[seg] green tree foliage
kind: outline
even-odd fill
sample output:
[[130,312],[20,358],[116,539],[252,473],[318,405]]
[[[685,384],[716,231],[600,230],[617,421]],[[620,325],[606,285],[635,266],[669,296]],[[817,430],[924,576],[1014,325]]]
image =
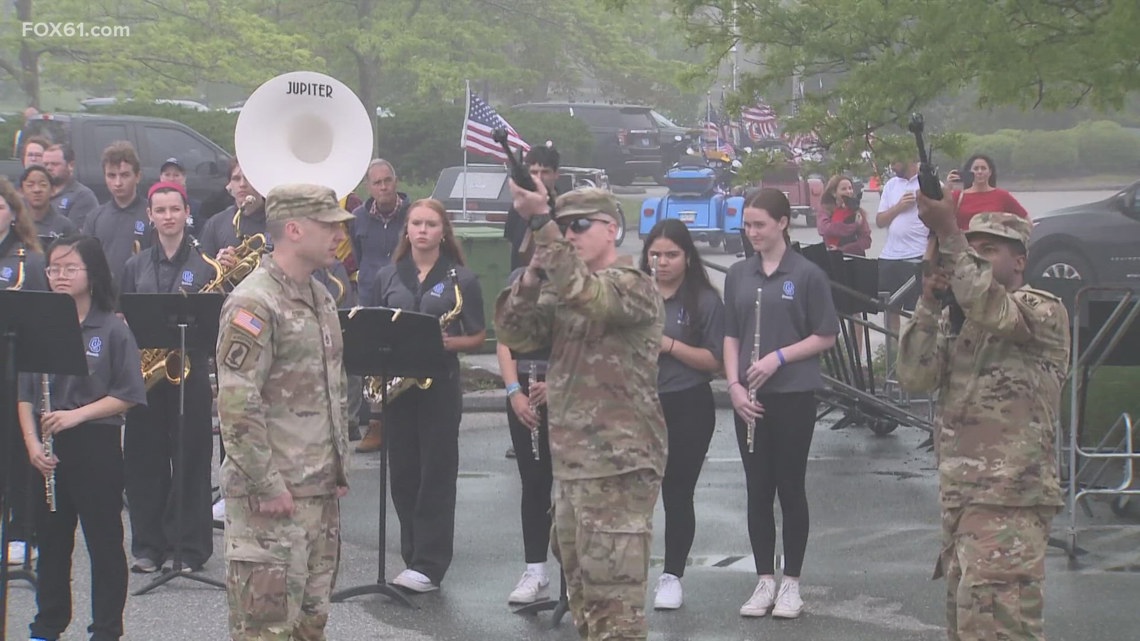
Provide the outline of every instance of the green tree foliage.
[[[1098,108],[1119,108],[1140,85],[1140,41],[1133,36],[1134,25],[1140,22],[1140,3],[1085,0],[1022,0],[1017,2],[984,0],[875,0],[673,0],[675,15],[685,22],[689,42],[710,52],[709,69],[720,63],[735,43],[744,47],[757,69],[742,76],[741,103],[757,96],[793,95],[790,85],[800,79],[812,85],[785,123],[790,132],[816,131],[827,148],[841,147],[843,142],[865,140],[869,132],[901,130],[911,112],[929,106],[935,99],[976,87],[978,106],[1012,105],[1021,108],[1061,109],[1084,102]],[[631,6],[629,0],[609,0],[612,5]],[[792,113],[786,104],[781,113]]]
[[[201,85],[210,82],[254,85],[276,74],[302,68],[322,70],[325,63],[307,49],[307,39],[283,33],[275,22],[252,12],[248,0],[107,0],[99,3],[86,0],[17,0],[17,24],[7,25],[0,40],[0,67],[21,84],[29,104],[39,105],[41,77],[62,85],[81,87],[93,93],[146,99],[197,96]],[[57,31],[49,28],[25,31],[23,22],[66,27]]]

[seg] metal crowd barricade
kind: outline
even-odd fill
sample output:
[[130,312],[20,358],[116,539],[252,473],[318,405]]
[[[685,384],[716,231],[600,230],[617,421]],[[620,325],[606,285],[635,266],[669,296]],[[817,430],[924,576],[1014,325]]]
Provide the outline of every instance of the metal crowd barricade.
[[[890,328],[890,315],[909,317],[910,313],[900,307],[898,301],[919,284],[917,273],[895,293],[878,293],[878,260],[846,255],[818,244],[796,248],[807,258],[822,268],[828,276],[840,322],[841,330],[834,346],[822,355],[821,362],[826,387],[818,396],[821,408],[816,420],[840,411],[844,415],[833,425],[832,430],[853,426],[867,426],[874,434],[885,435],[902,425],[933,433],[933,403],[928,399],[913,398],[901,390],[895,377],[894,343],[898,341],[898,333]],[[885,345],[885,366],[882,372],[875,372],[875,342]],[[704,265],[715,270],[727,273],[727,268],[705,260]],[[876,324],[869,316],[883,315],[883,325]]]
[[[1057,430],[1058,468],[1067,485],[1069,520],[1066,547],[1070,560],[1075,560],[1078,553],[1078,504],[1088,517],[1093,516],[1085,497],[1096,496],[1113,497],[1113,512],[1121,513],[1131,496],[1140,495],[1140,490],[1134,486],[1135,466],[1140,457],[1135,448],[1132,417],[1126,412],[1121,414],[1096,445],[1089,447],[1082,443],[1089,381],[1096,370],[1105,365],[1140,366],[1140,326],[1135,323],[1140,314],[1140,302],[1131,288],[1087,287],[1076,292],[1071,313],[1073,327],[1070,370],[1068,374],[1070,400],[1067,448],[1062,427]],[[1096,331],[1085,346],[1082,327],[1086,306],[1089,329]],[[1091,300],[1093,294],[1107,294],[1111,300]],[[1114,484],[1107,477],[1115,471],[1120,480]]]

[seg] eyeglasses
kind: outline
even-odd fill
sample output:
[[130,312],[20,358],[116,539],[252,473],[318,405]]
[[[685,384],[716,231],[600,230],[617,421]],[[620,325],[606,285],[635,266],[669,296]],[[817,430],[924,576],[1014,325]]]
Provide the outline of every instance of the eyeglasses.
[[54,266],[46,268],[45,272],[49,278],[58,278],[62,275],[68,278],[72,278],[78,273],[82,271],[86,271],[86,268],[73,265],[71,265],[64,267]]
[[582,234],[589,230],[594,222],[612,222],[607,219],[584,217],[579,217],[568,221],[564,220],[555,221],[564,236],[568,230],[578,234]]

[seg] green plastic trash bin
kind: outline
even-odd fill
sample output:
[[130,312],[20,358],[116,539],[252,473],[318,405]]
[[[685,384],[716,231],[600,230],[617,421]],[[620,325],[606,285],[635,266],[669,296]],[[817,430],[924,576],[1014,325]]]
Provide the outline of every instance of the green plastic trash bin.
[[488,340],[484,346],[483,352],[493,352],[495,348],[493,320],[494,316],[494,303],[498,294],[507,284],[507,280],[510,274],[510,258],[511,246],[509,241],[503,237],[503,228],[490,226],[458,226],[454,227],[456,236],[462,247],[467,265],[478,277],[483,297],[483,306]]

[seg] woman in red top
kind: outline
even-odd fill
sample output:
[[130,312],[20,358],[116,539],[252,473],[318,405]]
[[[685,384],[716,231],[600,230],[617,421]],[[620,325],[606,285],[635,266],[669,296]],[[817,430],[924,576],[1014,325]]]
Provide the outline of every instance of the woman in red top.
[[852,180],[845,175],[836,175],[830,179],[821,198],[821,211],[817,218],[817,229],[828,248],[837,249],[847,254],[864,256],[871,245],[871,233],[866,213],[859,205]]
[[996,187],[997,179],[997,171],[992,158],[982,154],[975,154],[966,162],[964,172],[952,170],[947,177],[947,182],[952,185],[956,183],[966,188],[962,190],[955,190],[954,197],[958,205],[958,225],[963,231],[968,229],[970,219],[977,214],[985,212],[999,212],[1012,213],[1029,220],[1029,214],[1017,200],[1007,191]]

